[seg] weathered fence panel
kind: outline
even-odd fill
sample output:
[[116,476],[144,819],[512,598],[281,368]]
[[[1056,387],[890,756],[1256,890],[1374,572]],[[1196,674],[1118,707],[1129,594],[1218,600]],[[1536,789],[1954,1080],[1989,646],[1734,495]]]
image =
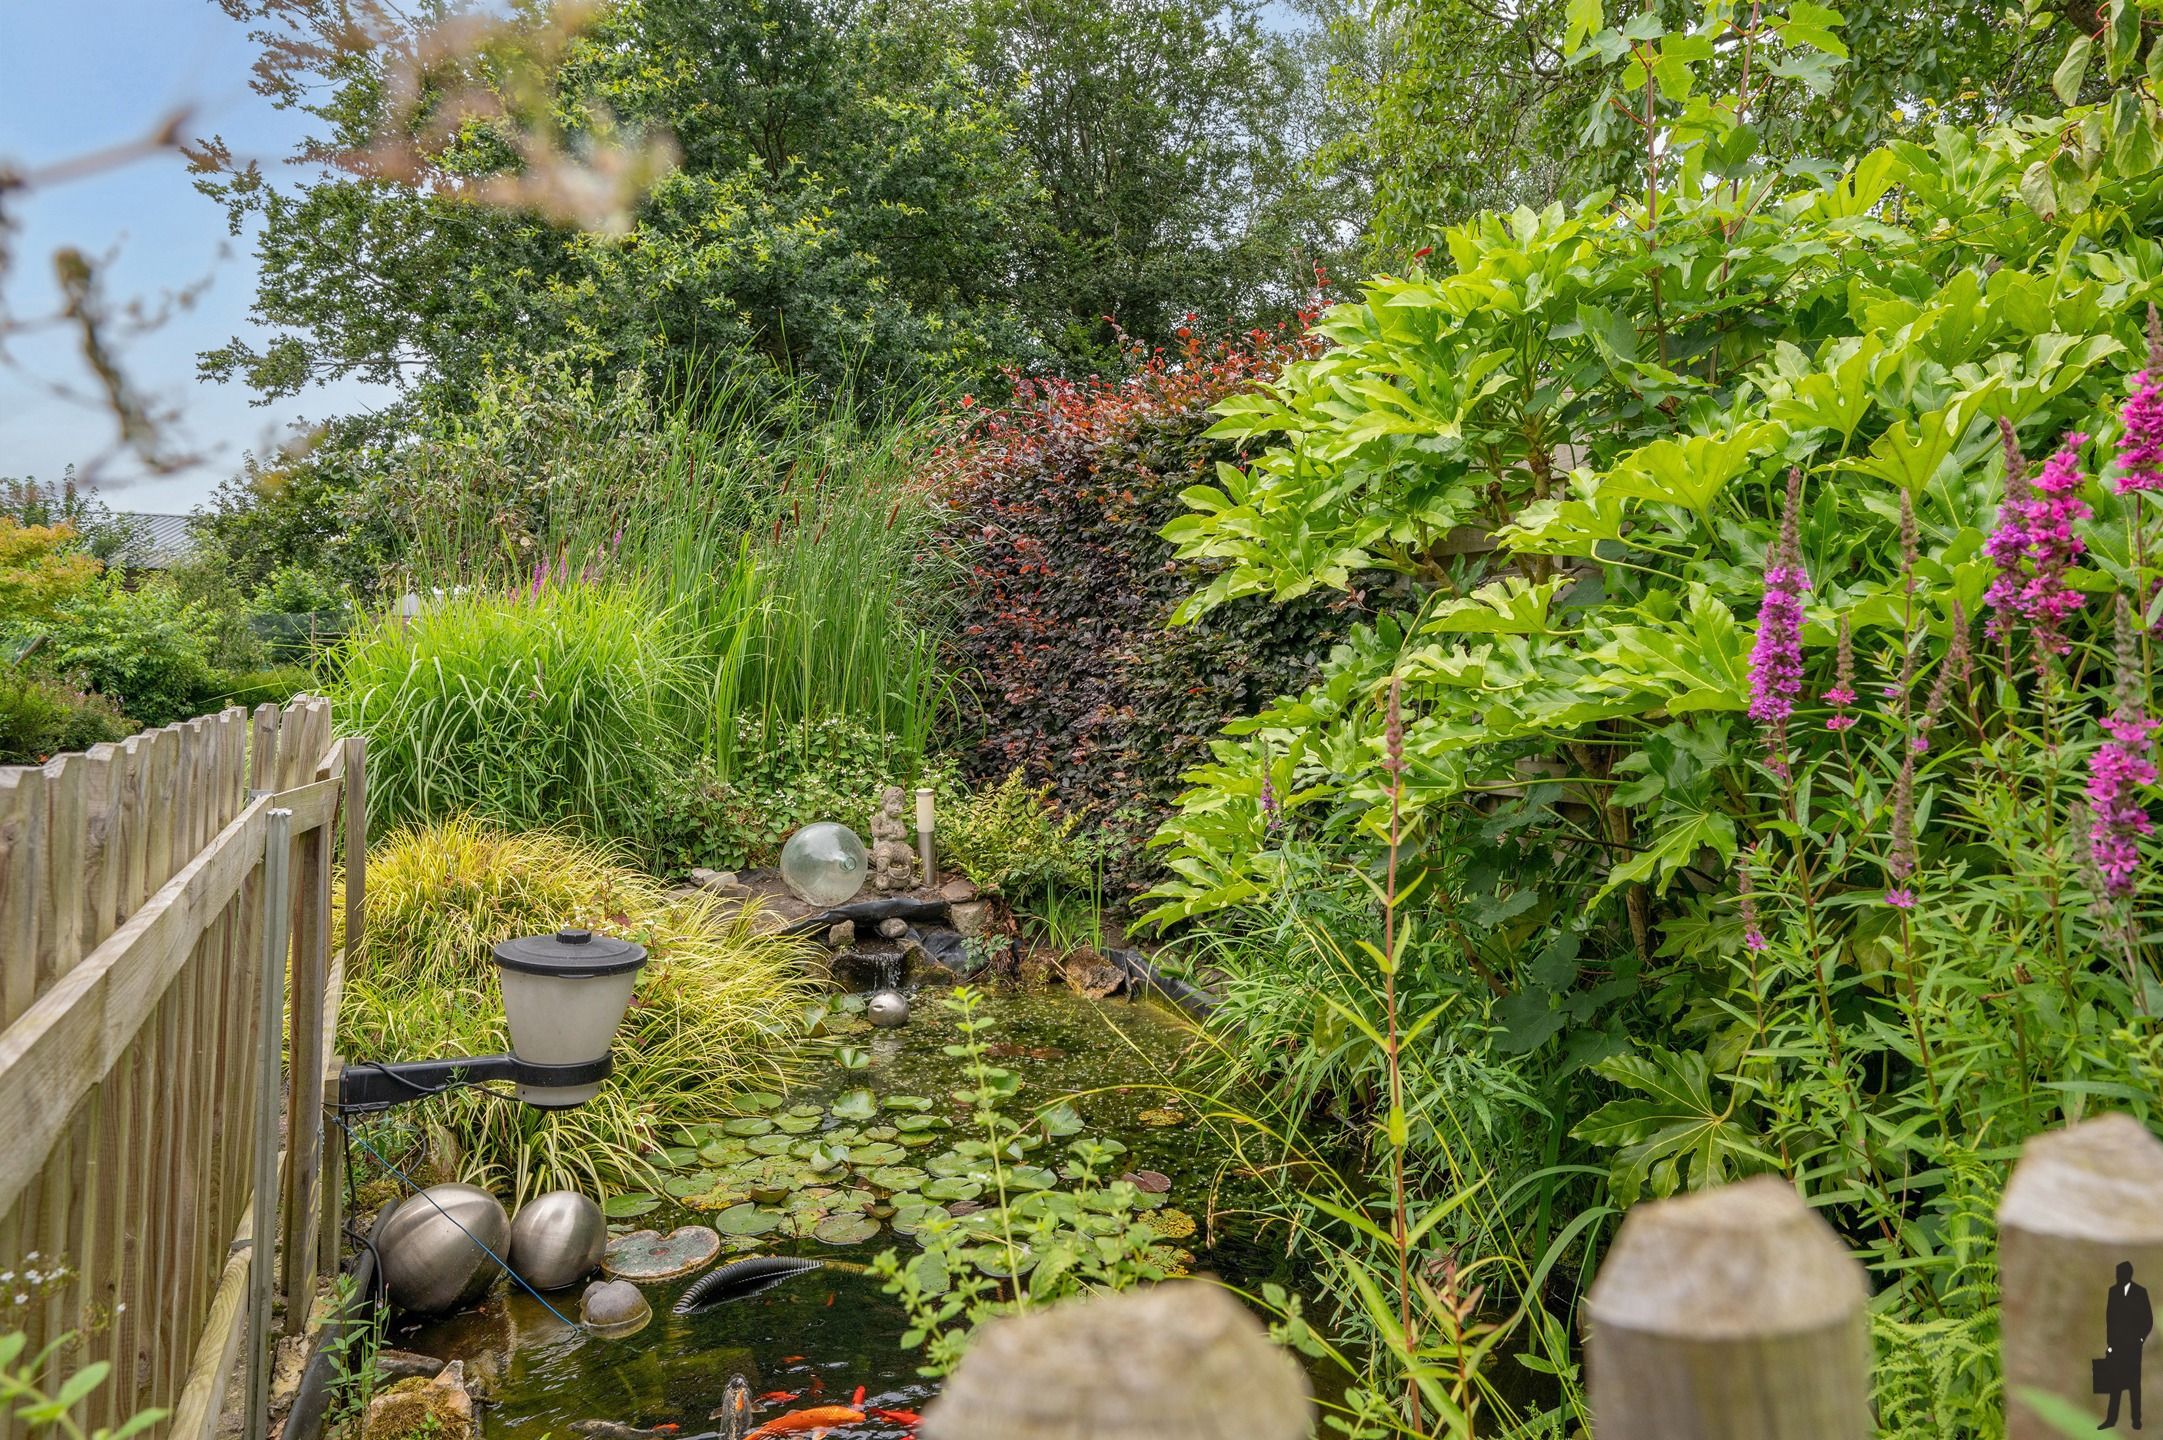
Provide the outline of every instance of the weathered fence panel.
[[[32,1350],[71,1336],[48,1370],[50,1380],[108,1360],[112,1377],[78,1407],[85,1426],[110,1425],[150,1405],[176,1411],[163,1428],[195,1440],[213,1428],[237,1349],[240,1293],[257,1262],[249,1238],[260,1058],[290,1051],[296,1062],[291,1092],[274,1097],[307,1164],[286,1166],[285,1194],[268,1196],[285,1239],[285,1290],[303,1322],[319,1264],[321,1073],[327,1040],[331,870],[347,782],[359,783],[359,747],[333,744],[327,701],[304,696],[287,706],[198,718],[34,767],[0,769],[0,1112],[8,1126],[0,1154],[0,1267],[16,1277],[0,1296],[0,1330],[25,1330]],[[257,1014],[264,983],[262,888],[271,808],[292,811],[292,865],[308,882],[295,888],[291,918],[292,1029],[266,1035]]]

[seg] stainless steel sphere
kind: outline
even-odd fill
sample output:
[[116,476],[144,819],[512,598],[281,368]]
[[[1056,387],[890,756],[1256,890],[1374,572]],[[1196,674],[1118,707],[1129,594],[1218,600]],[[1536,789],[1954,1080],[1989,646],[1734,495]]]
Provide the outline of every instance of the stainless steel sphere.
[[606,1221],[598,1204],[576,1191],[558,1190],[539,1195],[520,1209],[511,1225],[509,1259],[512,1268],[537,1290],[552,1290],[568,1286],[590,1274],[600,1263],[608,1239]]
[[497,1279],[499,1267],[481,1245],[501,1256],[509,1242],[510,1220],[503,1206],[489,1192],[467,1184],[441,1184],[422,1191],[402,1202],[376,1238],[385,1282],[392,1301],[402,1309],[421,1314],[441,1313],[471,1305],[484,1295]]
[[882,990],[871,997],[867,1003],[866,1015],[871,1024],[880,1028],[897,1028],[906,1024],[910,1014],[910,1003],[904,995],[894,990]]

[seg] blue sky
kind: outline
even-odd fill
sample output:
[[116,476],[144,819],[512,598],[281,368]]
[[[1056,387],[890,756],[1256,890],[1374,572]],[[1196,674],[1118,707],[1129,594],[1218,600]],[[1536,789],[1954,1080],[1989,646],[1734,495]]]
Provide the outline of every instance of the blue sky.
[[[228,237],[223,209],[194,191],[179,157],[166,155],[34,193],[13,209],[21,228],[5,283],[9,310],[19,317],[49,315],[54,303],[50,258],[57,245],[115,257],[109,276],[111,294],[151,301],[204,280],[211,282],[192,307],[127,345],[124,357],[137,384],[180,412],[186,448],[207,458],[183,474],[150,478],[126,455],[112,460],[102,470],[101,493],[118,509],[183,512],[206,499],[218,481],[238,468],[242,452],[275,443],[295,421],[365,409],[378,393],[356,383],[333,385],[272,406],[255,407],[244,385],[197,382],[194,356],[238,334],[261,339],[246,317],[254,283],[253,236]],[[302,132],[303,117],[277,110],[246,87],[254,52],[244,29],[210,0],[0,0],[0,158],[29,169],[139,136],[179,105],[192,107],[189,135],[221,134],[237,155],[281,162]],[[55,382],[86,392],[91,383],[70,336],[50,331],[19,337],[9,345],[18,369],[0,368],[0,475],[57,479],[68,462],[84,463],[110,449],[114,423],[101,410],[55,398],[45,386]]]

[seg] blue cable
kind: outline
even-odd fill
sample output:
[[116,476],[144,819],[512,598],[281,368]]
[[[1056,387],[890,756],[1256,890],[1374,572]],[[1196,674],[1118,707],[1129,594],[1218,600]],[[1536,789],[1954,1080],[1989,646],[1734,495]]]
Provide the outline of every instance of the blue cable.
[[514,1281],[563,1323],[581,1331],[586,1329],[582,1322],[575,1321],[558,1310],[507,1263],[460,1222],[419,1184],[353,1130],[342,1115],[331,1108],[324,1111],[337,1123],[349,1139],[354,1141],[381,1165],[410,1187],[412,1192],[427,1200]]

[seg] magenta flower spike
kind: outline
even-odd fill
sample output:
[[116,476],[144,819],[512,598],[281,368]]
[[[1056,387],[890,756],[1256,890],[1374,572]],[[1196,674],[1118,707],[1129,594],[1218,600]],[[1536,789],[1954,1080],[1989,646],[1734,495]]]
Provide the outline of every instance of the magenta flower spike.
[[2141,791],[2158,783],[2157,769],[2147,755],[2157,723],[2146,716],[2139,685],[2140,665],[2131,606],[2122,594],[2117,600],[2115,612],[2118,674],[2116,708],[2101,724],[2109,738],[2092,754],[2086,794],[2090,811],[2090,851],[2105,892],[2115,898],[2130,894],[2140,867],[2139,840],[2155,832],[2142,800]]
[[1799,540],[1800,471],[1791,468],[1779,534],[1767,554],[1756,638],[1750,660],[1750,716],[1770,732],[1769,760],[1777,772],[1786,774],[1785,727],[1802,692],[1803,664],[1801,641],[1803,599],[1811,584],[1801,558]]
[[2149,355],[2147,368],[2137,374],[2121,412],[2123,431],[2115,459],[2118,473],[2113,483],[2120,495],[2163,490],[2163,319],[2152,302],[2148,308]]

